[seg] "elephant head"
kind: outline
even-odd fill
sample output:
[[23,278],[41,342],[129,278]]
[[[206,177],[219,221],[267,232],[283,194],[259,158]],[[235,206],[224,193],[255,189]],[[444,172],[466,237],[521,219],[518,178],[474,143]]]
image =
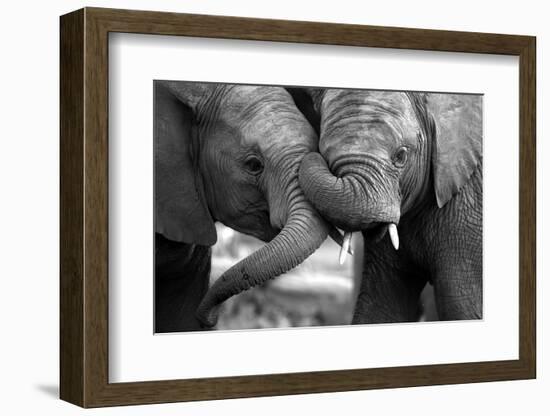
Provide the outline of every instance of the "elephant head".
[[216,324],[218,306],[226,299],[283,273],[298,265],[317,249],[327,236],[328,226],[313,209],[298,185],[299,165],[304,155],[315,150],[317,145],[316,133],[295,105],[292,98],[285,89],[276,87],[157,81],[155,87],[158,108],[157,115],[155,177],[156,195],[156,232],[174,241],[210,246],[216,242],[215,221],[219,221],[234,229],[257,237],[269,243],[225,272],[208,291],[197,311],[197,317],[206,327]]
[[473,95],[330,89],[309,89],[306,94],[293,92],[299,106],[320,131],[319,153],[310,153],[303,159],[299,175],[300,183],[307,197],[324,217],[335,225],[349,232],[363,230],[368,234],[382,236],[388,228],[394,247],[398,247],[397,225],[401,217],[414,210],[430,198],[441,208],[465,185],[476,168],[481,162],[481,96]]

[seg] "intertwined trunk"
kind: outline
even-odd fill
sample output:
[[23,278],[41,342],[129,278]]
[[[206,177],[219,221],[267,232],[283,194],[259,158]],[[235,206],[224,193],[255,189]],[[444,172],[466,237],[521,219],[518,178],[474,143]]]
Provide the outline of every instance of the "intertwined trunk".
[[286,187],[288,194],[288,214],[285,226],[273,240],[225,272],[213,285],[206,294],[197,311],[197,317],[204,326],[211,327],[216,324],[220,304],[229,298],[253,287],[261,285],[271,279],[289,271],[300,264],[316,250],[323,242],[327,236],[329,228],[326,222],[322,219],[305,198],[298,185],[297,174],[298,167],[295,165],[293,178]]
[[373,223],[382,222],[399,222],[399,197],[391,191],[399,188],[393,183],[398,179],[393,175],[374,163],[358,157],[349,158],[339,167],[335,164],[338,174],[337,176],[329,170],[327,164],[321,155],[317,153],[310,153],[303,158],[300,169],[299,176],[300,185],[307,198],[325,219],[336,226],[347,231],[354,231],[364,229]]

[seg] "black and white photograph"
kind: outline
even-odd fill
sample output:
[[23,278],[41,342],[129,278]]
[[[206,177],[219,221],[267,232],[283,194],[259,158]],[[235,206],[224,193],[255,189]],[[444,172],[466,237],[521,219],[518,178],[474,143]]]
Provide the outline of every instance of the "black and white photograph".
[[482,216],[483,178],[482,147],[482,94],[468,94],[209,83],[154,80],[154,173],[155,233],[154,310],[155,333],[218,330],[328,326],[435,321],[472,320],[483,319]]

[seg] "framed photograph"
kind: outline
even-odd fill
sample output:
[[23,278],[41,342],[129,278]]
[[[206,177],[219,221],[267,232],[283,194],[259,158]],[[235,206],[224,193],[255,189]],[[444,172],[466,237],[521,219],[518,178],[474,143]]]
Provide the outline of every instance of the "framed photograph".
[[83,407],[92,407],[524,379],[536,377],[535,290],[535,113],[535,37],[91,8],[61,16],[61,211],[60,398]]

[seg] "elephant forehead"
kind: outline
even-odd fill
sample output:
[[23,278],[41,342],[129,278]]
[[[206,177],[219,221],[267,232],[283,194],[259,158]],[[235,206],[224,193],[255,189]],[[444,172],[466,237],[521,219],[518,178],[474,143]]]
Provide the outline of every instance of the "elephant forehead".
[[268,111],[252,120],[248,121],[242,129],[242,140],[245,145],[254,145],[259,147],[263,151],[267,151],[271,149],[281,149],[287,147],[302,146],[307,149],[314,150],[317,142],[317,137],[315,132],[305,118],[298,113],[291,113],[284,111]]
[[224,101],[223,106],[236,117],[240,119],[254,118],[256,114],[265,111],[270,108],[285,107],[289,107],[293,104],[293,100],[286,90],[280,87],[252,86],[232,86],[227,88],[227,92],[224,97]]
[[322,112],[324,124],[336,123],[344,119],[349,119],[355,117],[362,117],[367,122],[379,122],[388,124],[397,132],[404,132],[409,130],[418,126],[414,112],[406,93],[402,92],[358,90],[329,90],[325,95],[323,102]]
[[227,97],[224,115],[225,123],[233,127],[234,131],[238,132],[243,145],[257,146],[263,151],[277,145],[305,144],[313,149],[317,141],[315,132],[302,114],[296,107],[292,98],[287,91],[279,87],[267,87],[239,86],[233,88]]
[[334,160],[340,156],[347,155],[352,155],[367,154],[383,158],[388,157],[392,150],[400,144],[401,142],[395,135],[391,128],[382,124],[375,126],[365,124],[360,128],[356,128],[354,132],[348,135],[340,134],[333,140],[321,140],[319,144],[319,151],[330,160]]

